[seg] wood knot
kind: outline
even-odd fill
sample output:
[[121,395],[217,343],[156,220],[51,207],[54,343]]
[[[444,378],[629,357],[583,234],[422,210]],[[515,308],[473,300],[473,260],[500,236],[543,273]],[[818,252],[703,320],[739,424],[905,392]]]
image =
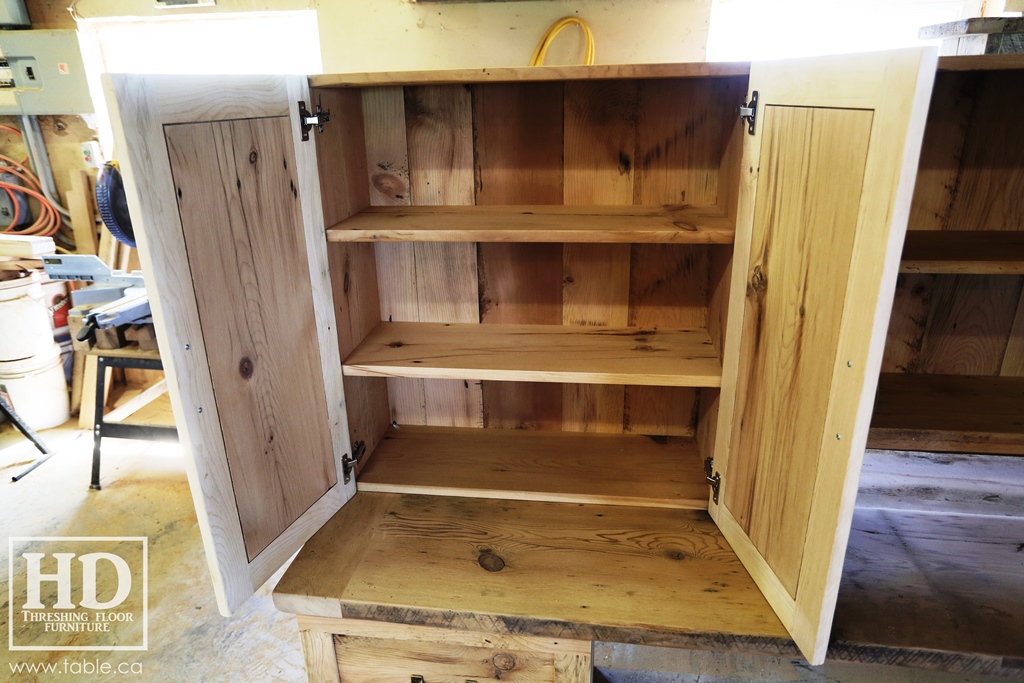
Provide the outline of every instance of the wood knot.
[[483,551],[478,558],[478,562],[481,567],[487,571],[494,573],[502,571],[505,567],[505,563],[503,559],[497,555],[489,551]]
[[401,348],[404,344],[400,341],[395,341],[391,343],[388,345],[392,348]]
[[502,652],[495,655],[492,659],[492,663],[497,670],[501,672],[505,672],[513,670],[516,665],[516,659],[514,655]]
[[697,232],[697,227],[696,225],[680,221],[676,221],[672,224],[681,230],[686,231]]
[[244,356],[239,363],[239,373],[243,379],[249,380],[254,372],[254,364],[251,358]]
[[750,282],[750,289],[757,294],[761,294],[767,289],[767,277],[759,265],[754,267]]
[[252,164],[256,164],[258,160],[258,154],[256,150],[251,150],[249,156],[249,162]]

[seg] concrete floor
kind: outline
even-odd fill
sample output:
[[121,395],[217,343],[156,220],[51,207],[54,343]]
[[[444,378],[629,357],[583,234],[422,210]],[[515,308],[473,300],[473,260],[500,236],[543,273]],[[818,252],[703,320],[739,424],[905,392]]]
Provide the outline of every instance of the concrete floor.
[[[68,676],[11,674],[8,663],[60,662],[99,655],[103,661],[141,663],[143,674],[131,678],[140,681],[260,681],[287,683],[306,681],[295,618],[274,609],[269,594],[275,576],[241,612],[230,618],[221,617],[216,606],[179,446],[113,439],[103,441],[102,491],[90,491],[91,441],[89,433],[76,430],[76,423],[40,434],[58,455],[15,484],[9,478],[37,456],[37,451],[8,424],[0,425],[0,536],[147,536],[149,541],[149,649],[145,652],[79,653],[71,652],[9,652],[5,644],[0,666],[0,680],[33,681],[68,680]],[[6,638],[8,630],[8,571],[1,571],[0,584],[0,627]],[[74,680],[124,680],[126,676],[79,675]],[[0,546],[0,567],[7,567],[8,543]]]

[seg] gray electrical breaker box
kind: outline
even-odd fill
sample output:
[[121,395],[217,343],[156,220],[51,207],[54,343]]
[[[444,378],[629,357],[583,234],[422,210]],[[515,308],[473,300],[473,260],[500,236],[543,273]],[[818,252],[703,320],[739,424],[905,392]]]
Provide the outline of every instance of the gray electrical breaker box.
[[0,31],[0,115],[86,114],[94,112],[76,31],[72,30],[20,30],[16,31]]

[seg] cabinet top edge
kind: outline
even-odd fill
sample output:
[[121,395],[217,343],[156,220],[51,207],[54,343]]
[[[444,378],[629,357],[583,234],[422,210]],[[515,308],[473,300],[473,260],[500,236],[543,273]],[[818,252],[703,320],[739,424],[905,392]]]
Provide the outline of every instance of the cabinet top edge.
[[507,82],[620,79],[641,78],[674,78],[748,76],[750,69],[750,62],[694,62],[680,63],[625,65],[591,65],[481,68],[444,70],[356,73],[350,74],[326,74],[309,76],[310,87],[341,87],[497,83]]
[[[594,65],[480,68],[466,69],[353,73],[313,75],[309,77],[310,87],[349,87],[529,82],[577,80],[684,78],[749,76],[751,62],[691,62],[686,63],[637,64],[633,65]],[[938,71],[973,71],[1024,70],[1024,54],[1001,54],[995,55],[947,56],[939,58]]]
[[1024,53],[1010,54],[967,55],[951,56],[940,56],[938,62],[938,71],[990,71],[1013,70],[1024,70]]

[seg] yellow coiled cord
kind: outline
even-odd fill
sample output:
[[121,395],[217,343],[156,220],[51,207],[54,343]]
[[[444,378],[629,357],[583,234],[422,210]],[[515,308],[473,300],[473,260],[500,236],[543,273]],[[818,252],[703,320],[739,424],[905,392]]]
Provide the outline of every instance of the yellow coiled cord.
[[542,66],[544,62],[548,48],[560,31],[569,26],[576,25],[580,26],[584,33],[586,40],[586,52],[584,64],[589,65],[594,65],[595,49],[594,37],[588,25],[581,19],[574,17],[567,17],[558,21],[549,28],[535,50],[531,62],[531,66]]

